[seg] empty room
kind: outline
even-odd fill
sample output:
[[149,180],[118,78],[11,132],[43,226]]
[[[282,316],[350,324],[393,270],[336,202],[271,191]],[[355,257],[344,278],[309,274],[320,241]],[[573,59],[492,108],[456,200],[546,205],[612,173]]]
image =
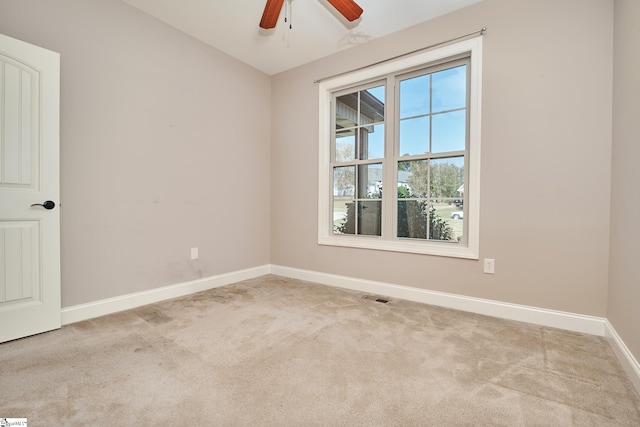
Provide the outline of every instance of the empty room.
[[0,425],[83,426],[179,424],[229,426],[640,426],[640,282],[639,169],[640,65],[640,0],[273,0],[1,0],[0,13]]

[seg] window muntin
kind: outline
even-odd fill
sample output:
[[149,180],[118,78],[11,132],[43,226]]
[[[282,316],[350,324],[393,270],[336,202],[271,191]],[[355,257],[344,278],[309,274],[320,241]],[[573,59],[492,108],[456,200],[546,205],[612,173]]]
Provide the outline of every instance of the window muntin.
[[466,58],[415,71],[396,78],[399,131],[398,143],[399,149],[395,165],[397,170],[396,237],[401,238],[421,239],[451,243],[466,243],[465,236],[466,222],[464,212],[465,157],[468,150],[467,116],[469,95],[468,87],[469,65]]
[[339,234],[382,236],[382,199],[381,186],[383,179],[383,163],[379,161],[385,157],[385,85],[378,82],[358,89],[336,94],[333,101],[333,121],[335,125],[335,135],[332,139],[333,161],[331,167],[333,171],[333,206],[332,233]]
[[[479,248],[480,131],[482,38],[478,37],[324,80],[319,83],[320,120],[318,244],[407,252],[477,259]],[[337,97],[367,91],[375,94],[374,87],[382,93],[377,98],[385,104],[384,117],[374,119],[383,132],[374,131],[379,140],[376,150],[365,149],[359,143],[356,128],[369,125],[356,118],[345,128],[336,126],[335,103]],[[414,228],[398,229],[400,201],[405,209],[419,209],[421,201],[426,206],[427,215],[434,207],[438,216],[452,226],[454,238],[444,241],[437,233],[437,224],[418,230]],[[427,172],[421,180],[423,189],[414,194],[402,193],[401,187],[408,185],[407,167],[418,168],[419,163]],[[352,231],[336,233],[336,226],[344,222],[350,202],[354,217]],[[336,172],[348,171],[352,176],[349,188],[334,185]],[[382,174],[382,183],[375,183],[383,197],[371,190],[371,174]],[[343,139],[349,139],[348,155],[335,155]],[[418,128],[422,125],[421,135],[418,139],[408,133],[413,123]],[[444,126],[451,128],[453,123],[458,132],[443,132]],[[465,64],[465,78],[456,67]],[[382,191],[383,187],[398,188],[397,192]],[[359,166],[377,164],[376,168],[367,166],[366,171]],[[455,83],[466,79],[466,87]],[[454,65],[452,60],[466,59]],[[405,81],[401,94],[400,81]],[[432,74],[427,78],[412,78]],[[406,126],[401,138],[401,126]]]

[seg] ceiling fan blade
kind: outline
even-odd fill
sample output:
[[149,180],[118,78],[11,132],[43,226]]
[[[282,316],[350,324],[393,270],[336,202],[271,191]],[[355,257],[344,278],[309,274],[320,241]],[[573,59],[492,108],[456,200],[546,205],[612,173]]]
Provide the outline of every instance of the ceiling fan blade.
[[329,3],[349,21],[352,22],[359,18],[363,12],[362,8],[352,0],[328,0]]
[[259,26],[264,29],[270,29],[275,27],[283,5],[284,0],[267,0],[263,14]]

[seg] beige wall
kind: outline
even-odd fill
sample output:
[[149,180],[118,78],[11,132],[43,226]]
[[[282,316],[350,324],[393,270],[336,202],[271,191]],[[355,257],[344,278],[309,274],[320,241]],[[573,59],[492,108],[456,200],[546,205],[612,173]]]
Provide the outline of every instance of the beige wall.
[[[634,224],[621,222],[628,208],[615,206],[630,194],[633,168],[624,165],[631,153],[631,130],[617,119],[613,186],[611,176],[613,2],[606,0],[487,0],[457,12],[271,78],[164,25],[117,0],[5,0],[0,3],[0,32],[62,53],[62,239],[63,303],[64,307],[269,263],[597,316],[610,316],[624,335],[632,334],[629,317],[635,273],[630,262],[612,269],[609,311],[607,305],[609,270],[609,199],[613,187],[612,267],[625,251],[639,253],[627,237]],[[484,42],[481,257],[496,258],[496,275],[483,275],[481,261],[317,246],[317,78],[365,65],[482,27],[488,27]],[[199,246],[201,260],[189,261],[189,247]],[[616,111],[632,108],[617,96]],[[638,354],[638,343],[632,340],[633,350]]]
[[[272,85],[272,174],[271,263],[286,266],[590,315],[607,316],[607,301],[611,143],[613,2],[606,0],[488,0],[412,28],[275,76]],[[496,275],[483,275],[480,261],[323,246],[317,246],[317,125],[318,99],[316,79],[385,59],[483,27],[489,27],[484,39],[480,257],[496,258]]]
[[640,192],[637,187],[640,182],[640,169],[637,164],[640,157],[640,131],[638,127],[640,118],[640,28],[637,21],[640,16],[640,0],[615,0],[613,114],[612,194],[611,211],[611,241],[608,310],[607,317],[636,358],[640,360],[640,265],[638,257],[640,253],[640,225],[638,213],[640,213]]
[[[61,187],[62,289],[63,307],[154,288],[269,263],[269,190],[270,77],[205,45],[116,0],[3,0],[0,4],[0,32],[61,53]],[[200,248],[200,260],[190,261],[190,247]]]

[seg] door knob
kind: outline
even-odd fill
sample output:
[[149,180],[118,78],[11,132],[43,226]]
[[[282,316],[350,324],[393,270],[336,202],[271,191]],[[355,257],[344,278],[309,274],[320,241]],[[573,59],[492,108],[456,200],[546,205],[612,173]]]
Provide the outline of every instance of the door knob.
[[41,206],[48,210],[50,210],[54,208],[55,207],[55,203],[54,202],[49,200],[50,201],[45,201],[44,203],[40,204],[33,204],[30,206]]

